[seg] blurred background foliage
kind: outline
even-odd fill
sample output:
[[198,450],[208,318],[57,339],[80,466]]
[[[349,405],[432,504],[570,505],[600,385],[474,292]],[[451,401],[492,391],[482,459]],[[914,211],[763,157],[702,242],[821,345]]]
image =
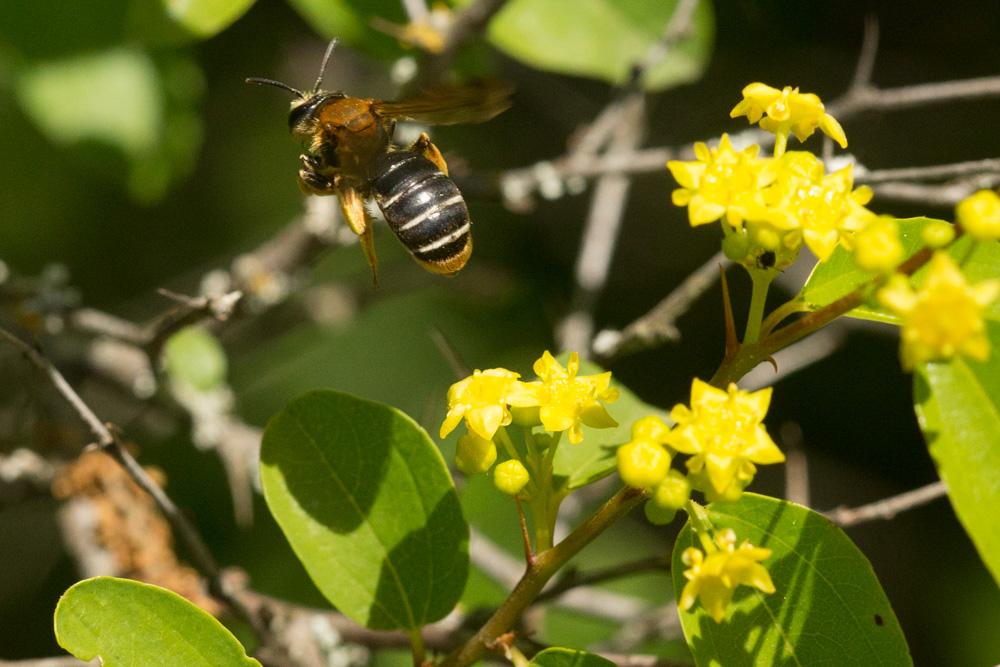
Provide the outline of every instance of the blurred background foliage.
[[[304,210],[295,180],[297,150],[286,132],[287,98],[243,84],[246,76],[269,76],[303,87],[312,81],[327,38],[342,38],[325,82],[356,96],[392,97],[416,53],[371,26],[373,17],[403,25],[407,16],[398,0],[93,0],[10,0],[0,4],[0,142],[5,164],[0,200],[0,275],[39,277],[68,305],[83,303],[139,321],[165,308],[157,286],[195,294],[202,275],[275,234]],[[358,247],[342,247],[324,256],[306,286],[280,307],[224,329],[221,361],[212,341],[180,341],[205,358],[211,372],[187,369],[205,383],[228,375],[242,418],[259,427],[291,397],[310,388],[331,387],[397,405],[435,432],[454,376],[432,335],[439,331],[470,367],[506,366],[528,372],[531,360],[548,346],[573,290],[572,269],[589,200],[585,193],[538,200],[531,211],[511,212],[485,187],[485,176],[561,155],[576,131],[596,116],[663,27],[675,3],[638,0],[510,0],[480,41],[465,47],[456,64],[459,75],[492,74],[517,85],[513,108],[487,125],[438,128],[433,135],[455,169],[476,223],[476,252],[470,265],[452,281],[429,276],[380,227],[381,288],[373,289]],[[651,91],[647,145],[680,145],[744,127],[726,116],[746,83],[794,84],[831,100],[850,83],[866,14],[876,14],[882,31],[874,83],[890,86],[996,74],[1000,63],[1000,16],[988,2],[806,3],[790,0],[701,3],[692,35],[646,80]],[[899,369],[892,330],[875,327],[854,332],[839,352],[778,384],[768,423],[773,433],[797,423],[809,458],[812,502],[819,509],[871,501],[936,479],[912,412],[909,380]],[[940,502],[886,522],[866,524],[848,532],[871,559],[899,617],[918,665],[994,664],[1000,655],[1000,596],[946,503]],[[142,444],[141,459],[165,469],[171,495],[193,514],[221,562],[244,567],[259,590],[297,601],[324,606],[258,498],[253,528],[236,527],[222,466],[214,455],[194,448],[186,423],[151,429],[141,407],[112,415]],[[669,199],[672,183],[665,171],[635,177],[610,280],[596,312],[598,326],[620,327],[641,315],[718,248],[714,230],[693,232]],[[54,525],[54,501],[41,497],[11,501],[0,498],[0,659],[57,654],[50,623],[56,598],[77,576]],[[854,155],[870,168],[922,165],[1000,156],[1000,101],[988,100],[886,114],[868,113],[845,125]],[[681,320],[682,342],[624,358],[611,370],[648,403],[667,408],[684,397],[692,376],[711,374],[722,353],[721,304],[716,289]],[[3,404],[0,450],[55,448],[60,435],[24,427],[29,412],[52,416],[34,377],[13,354],[1,357]],[[595,567],[626,556],[666,553],[674,531],[647,526],[639,513],[585,551],[580,567]],[[486,534],[518,553],[515,513],[482,478],[462,487],[468,518]],[[545,617],[543,640],[581,646],[615,633],[611,623],[554,611]],[[670,596],[667,576],[652,574],[618,581],[609,588],[660,603]],[[479,572],[473,574],[465,599],[472,607],[495,604],[504,591]],[[950,212],[879,201],[874,208],[899,215],[950,216]],[[761,471],[757,491],[781,494],[780,472]],[[639,648],[684,656],[682,642]],[[734,276],[736,303],[746,303],[746,280]]]

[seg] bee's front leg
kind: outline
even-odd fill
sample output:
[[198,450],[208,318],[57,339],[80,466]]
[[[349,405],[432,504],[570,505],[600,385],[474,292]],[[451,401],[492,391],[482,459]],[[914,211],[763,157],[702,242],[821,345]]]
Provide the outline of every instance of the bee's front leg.
[[320,173],[322,166],[321,160],[312,155],[304,154],[299,156],[302,166],[298,173],[298,178],[300,190],[305,194],[309,194],[323,196],[335,194],[335,190],[333,182],[328,178]]
[[440,151],[433,143],[427,133],[422,132],[414,143],[410,146],[409,150],[418,153],[433,163],[444,175],[448,176],[448,167]]

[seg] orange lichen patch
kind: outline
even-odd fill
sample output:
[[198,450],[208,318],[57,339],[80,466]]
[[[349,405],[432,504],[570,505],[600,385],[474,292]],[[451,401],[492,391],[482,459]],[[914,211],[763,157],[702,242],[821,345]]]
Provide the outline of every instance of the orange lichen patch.
[[[179,561],[175,553],[173,539],[169,525],[152,500],[109,455],[94,451],[85,453],[67,467],[53,480],[52,489],[55,496],[64,500],[81,499],[91,502],[97,517],[94,539],[111,557],[115,571],[106,574],[131,578],[170,589],[212,614],[219,614],[221,606],[206,593],[197,572]],[[147,468],[147,473],[160,486],[165,485],[165,475],[157,469]]]

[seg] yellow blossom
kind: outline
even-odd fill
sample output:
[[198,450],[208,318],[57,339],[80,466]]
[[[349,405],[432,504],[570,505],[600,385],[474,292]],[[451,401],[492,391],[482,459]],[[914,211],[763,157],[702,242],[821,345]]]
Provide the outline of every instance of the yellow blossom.
[[501,492],[512,496],[517,495],[526,486],[530,479],[530,475],[524,465],[518,459],[510,459],[497,465],[494,471],[494,484]]
[[854,259],[858,266],[864,270],[876,272],[888,272],[895,268],[903,260],[904,250],[899,235],[898,223],[890,216],[881,216],[856,234],[854,241]]
[[989,358],[990,344],[986,335],[983,311],[1000,295],[1000,280],[985,280],[971,286],[950,255],[938,250],[931,259],[928,273],[919,289],[914,290],[906,276],[897,273],[878,293],[879,301],[902,318],[901,347],[901,358],[904,368],[911,369],[917,364],[933,360],[950,358],[959,353],[981,361]]
[[752,477],[756,470],[754,463],[767,464],[783,462],[784,457],[761,423],[768,409],[771,395],[770,387],[753,393],[739,389],[731,383],[727,390],[718,389],[696,378],[692,386],[690,408],[681,404],[676,405],[670,413],[677,426],[669,434],[669,445],[679,452],[693,455],[685,464],[695,476],[705,470],[712,490],[718,494],[724,493],[733,485]]
[[975,238],[982,240],[993,240],[1000,239],[1000,196],[992,190],[982,190],[960,202],[957,207],[956,212],[957,221],[965,231]]
[[535,404],[540,406],[539,418],[546,431],[553,432],[569,431],[569,442],[575,444],[582,441],[583,436],[581,424],[594,428],[608,428],[617,426],[617,422],[609,415],[602,403],[610,403],[618,399],[618,391],[610,386],[611,372],[579,377],[579,355],[575,352],[570,355],[567,365],[563,367],[547,350],[532,366],[540,382],[530,383],[528,389],[533,393]]
[[831,174],[825,174],[823,162],[809,152],[788,152],[778,162],[776,183],[766,193],[768,208],[763,220],[781,233],[785,247],[795,247],[804,242],[821,262],[827,260],[839,243],[851,249],[853,234],[874,221],[876,215],[863,206],[872,199],[872,190],[865,186],[853,190],[853,172],[851,164]]
[[510,424],[511,420],[510,406],[525,406],[533,404],[534,396],[524,383],[518,381],[518,374],[503,368],[496,368],[483,371],[477,370],[470,376],[452,385],[448,391],[448,411],[440,429],[440,437],[445,438],[464,418],[469,429],[484,440],[491,440],[499,427]]
[[736,228],[761,205],[761,190],[767,186],[772,177],[768,169],[769,160],[756,158],[760,146],[752,145],[738,152],[734,149],[728,135],[723,134],[718,148],[713,149],[700,142],[695,144],[696,161],[669,161],[666,166],[682,188],[672,191],[672,202],[678,206],[687,206],[691,227],[710,223],[724,217],[728,224]]
[[684,575],[687,580],[677,605],[683,610],[690,610],[697,598],[716,623],[722,622],[737,586],[744,585],[751,586],[767,594],[775,593],[775,588],[767,569],[759,563],[771,556],[771,550],[754,546],[745,540],[739,547],[735,546],[736,535],[730,528],[719,533],[716,539],[719,549],[706,555],[699,549],[690,547],[683,552],[682,559],[689,569],[685,570]]
[[847,148],[847,140],[843,129],[833,116],[825,112],[825,108],[819,97],[810,93],[800,93],[797,87],[787,86],[780,90],[758,82],[749,84],[742,91],[743,99],[729,112],[732,119],[745,114],[751,124],[759,122],[762,129],[772,132],[776,135],[775,156],[780,156],[784,153],[788,135],[793,134],[802,142],[814,133],[817,128],[833,139],[843,148]]

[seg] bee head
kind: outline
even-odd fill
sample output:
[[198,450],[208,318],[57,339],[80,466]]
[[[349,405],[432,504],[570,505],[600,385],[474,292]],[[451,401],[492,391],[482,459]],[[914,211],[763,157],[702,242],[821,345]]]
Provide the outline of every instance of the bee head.
[[292,102],[288,120],[289,128],[294,137],[301,139],[309,138],[314,128],[317,112],[328,101],[345,97],[342,92],[330,92],[320,90],[325,72],[333,51],[338,41],[335,37],[328,45],[323,59],[319,74],[312,90],[307,92],[301,91],[282,82],[271,79],[252,77],[245,80],[248,84],[274,86],[290,92],[297,97]]

